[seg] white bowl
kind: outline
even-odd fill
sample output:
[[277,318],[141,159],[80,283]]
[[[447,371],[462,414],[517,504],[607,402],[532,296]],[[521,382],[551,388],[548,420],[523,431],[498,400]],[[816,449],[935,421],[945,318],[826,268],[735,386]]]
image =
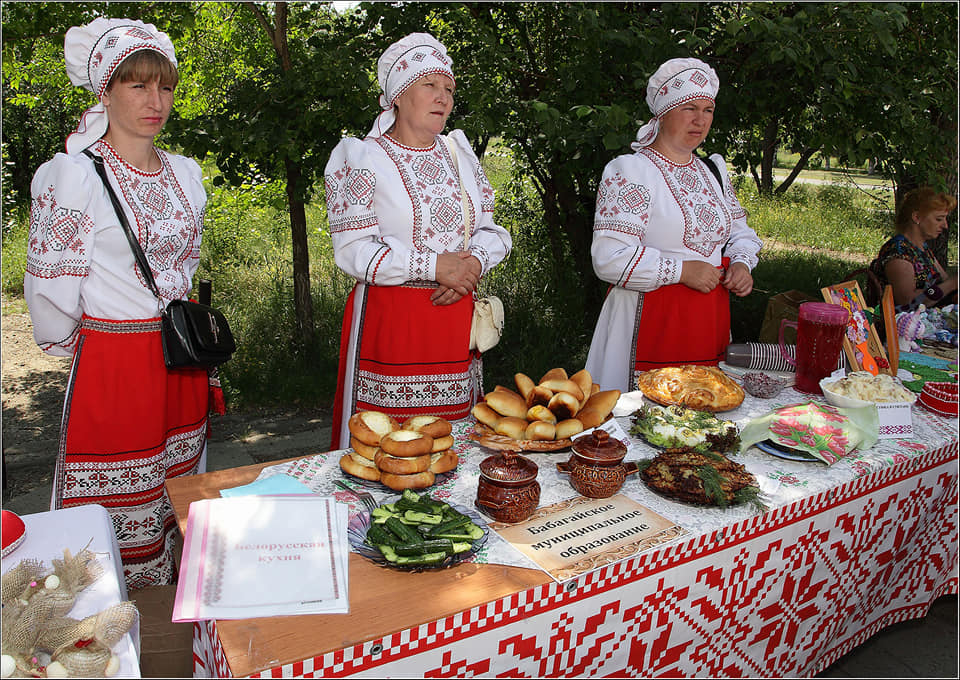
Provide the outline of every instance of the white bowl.
[[853,407],[874,406],[878,403],[905,403],[912,404],[916,402],[917,398],[916,394],[911,393],[911,399],[900,402],[876,402],[863,400],[838,393],[831,390],[831,386],[840,380],[839,378],[826,377],[820,381],[819,385],[827,402],[835,406],[846,408]]

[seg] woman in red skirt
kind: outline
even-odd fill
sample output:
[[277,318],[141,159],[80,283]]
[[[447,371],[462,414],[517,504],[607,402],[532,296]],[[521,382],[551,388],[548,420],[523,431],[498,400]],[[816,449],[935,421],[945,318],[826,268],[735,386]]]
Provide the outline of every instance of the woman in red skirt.
[[413,33],[391,45],[377,61],[382,110],[365,139],[344,138],[333,151],[325,171],[326,198],[336,264],[357,282],[347,301],[341,335],[340,360],[331,449],[349,446],[348,418],[359,410],[379,410],[402,421],[413,415],[430,414],[453,420],[466,417],[482,392],[480,355],[469,350],[474,291],[481,278],[508,255],[512,242],[508,232],[493,222],[493,191],[462,130],[441,135],[453,105],[455,82],[446,48],[430,34]]
[[658,367],[689,364],[716,365],[723,358],[730,334],[729,293],[744,297],[752,291],[752,272],[762,243],[746,221],[746,214],[735,197],[722,157],[715,155],[703,160],[694,153],[707,136],[712,122],[719,81],[713,69],[698,59],[672,59],[661,66],[648,81],[647,102],[655,117],[639,129],[633,153],[620,156],[606,166],[599,186],[591,253],[596,274],[611,285],[598,320],[585,367],[604,389],[634,390],[638,373]]
[[[163,486],[167,478],[203,471],[208,407],[208,374],[202,369],[167,370],[161,348],[159,311],[171,300],[187,297],[198,263],[206,197],[199,166],[193,160],[160,150],[152,143],[168,119],[178,78],[174,48],[167,35],[140,21],[102,18],[66,32],[64,57],[70,81],[93,91],[100,101],[85,112],[76,131],[67,138],[66,150],[38,168],[32,182],[32,209],[24,290],[38,345],[49,354],[74,357],[66,393],[51,507],[57,509],[92,503],[103,505],[113,517],[128,588],[170,583],[175,575],[173,556],[176,521]],[[110,182],[148,260],[162,298],[159,302],[147,287],[108,194],[85,150],[102,159]]]

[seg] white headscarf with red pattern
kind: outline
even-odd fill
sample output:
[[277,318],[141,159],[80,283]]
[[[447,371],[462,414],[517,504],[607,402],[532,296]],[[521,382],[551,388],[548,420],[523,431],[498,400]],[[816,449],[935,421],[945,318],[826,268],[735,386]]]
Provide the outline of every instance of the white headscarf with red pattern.
[[719,79],[715,71],[703,61],[693,58],[680,58],[669,60],[660,66],[650,78],[647,87],[646,101],[654,116],[638,130],[635,142],[630,145],[636,151],[653,143],[659,131],[659,122],[664,114],[686,102],[697,99],[715,100],[719,87]]
[[452,61],[442,43],[428,33],[411,33],[388,47],[378,60],[377,67],[378,80],[381,90],[379,101],[382,111],[376,119],[368,135],[370,137],[379,137],[386,133],[396,120],[395,103],[398,97],[411,85],[424,75],[435,73],[443,74],[455,81],[452,69]]
[[138,20],[111,18],[99,18],[84,26],[72,27],[67,31],[64,43],[64,52],[67,74],[73,84],[93,91],[101,101],[84,112],[76,131],[66,139],[67,154],[78,154],[103,136],[108,129],[108,116],[102,101],[103,94],[118,66],[128,57],[141,50],[152,50],[166,57],[176,68],[177,62],[173,45],[166,33],[160,31],[152,24],[146,24]]

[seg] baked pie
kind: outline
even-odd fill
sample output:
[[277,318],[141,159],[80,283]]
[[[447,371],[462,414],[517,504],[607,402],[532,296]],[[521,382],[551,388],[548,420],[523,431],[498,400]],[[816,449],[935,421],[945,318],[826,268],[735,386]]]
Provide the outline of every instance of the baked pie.
[[712,366],[684,365],[650,370],[640,374],[637,379],[638,387],[647,398],[664,405],[674,405],[711,412],[720,412],[735,409],[742,404],[745,394],[743,389],[718,368]]
[[676,451],[667,451],[648,461],[641,461],[641,478],[651,489],[665,496],[690,503],[723,507],[744,502],[759,504],[759,489],[755,477],[747,471],[745,467],[716,452]]

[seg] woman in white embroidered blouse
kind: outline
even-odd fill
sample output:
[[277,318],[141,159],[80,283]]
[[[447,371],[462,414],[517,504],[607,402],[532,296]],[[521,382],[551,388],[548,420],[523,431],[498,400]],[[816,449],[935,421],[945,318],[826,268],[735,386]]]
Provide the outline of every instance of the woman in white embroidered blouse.
[[[163,486],[166,478],[202,471],[207,426],[208,380],[206,370],[166,370],[160,342],[159,310],[171,300],[187,297],[198,263],[206,197],[199,166],[193,160],[157,149],[152,143],[169,116],[178,79],[174,49],[167,35],[138,20],[100,18],[66,32],[65,59],[70,81],[93,91],[99,101],[85,112],[76,131],[67,138],[66,150],[38,168],[32,182],[32,210],[24,289],[38,345],[49,354],[74,357],[66,395],[51,506],[56,509],[90,503],[104,504],[113,517],[128,586],[136,588],[172,582],[175,520]],[[130,225],[146,255],[162,298],[159,302],[146,285],[112,202],[86,151],[101,158]]]
[[600,386],[626,391],[635,389],[637,373],[662,366],[691,364],[716,365],[722,359],[730,334],[729,293],[745,297],[753,288],[752,272],[762,243],[746,221],[746,214],[735,197],[722,157],[715,155],[703,160],[694,153],[707,136],[712,122],[719,81],[713,69],[698,59],[672,59],[663,64],[649,79],[646,99],[654,117],[638,131],[633,153],[620,156],[606,165],[599,185],[591,253],[596,275],[611,285],[596,326],[586,366]]
[[481,372],[480,354],[468,350],[474,291],[481,278],[508,255],[512,241],[508,232],[493,222],[493,191],[462,130],[441,136],[454,102],[455,79],[445,47],[428,33],[413,33],[391,45],[378,60],[381,112],[365,139],[344,138],[333,151],[325,170],[326,200],[336,264],[357,281],[346,305],[342,327],[337,397],[334,405],[333,450],[349,446],[348,417],[359,410],[379,410],[402,421],[413,415],[430,414],[452,419],[466,417],[479,395]]

